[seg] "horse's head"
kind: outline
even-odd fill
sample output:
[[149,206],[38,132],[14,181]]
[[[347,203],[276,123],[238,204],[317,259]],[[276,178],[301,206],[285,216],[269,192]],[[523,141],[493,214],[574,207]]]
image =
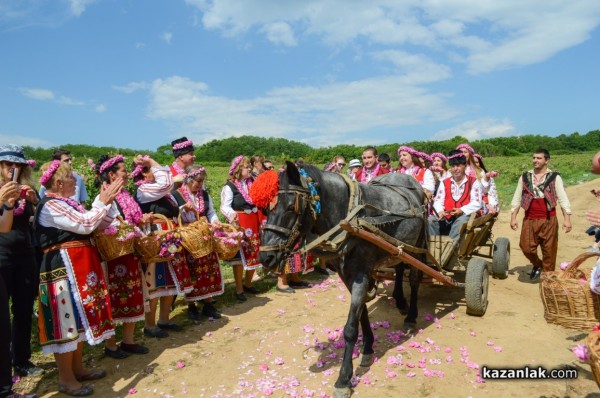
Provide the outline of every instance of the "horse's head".
[[266,223],[263,227],[263,233],[261,238],[260,259],[262,266],[269,270],[282,267],[285,261],[314,224],[311,209],[311,196],[310,191],[294,163],[287,161],[285,170],[279,173],[279,190],[276,198],[271,203]]

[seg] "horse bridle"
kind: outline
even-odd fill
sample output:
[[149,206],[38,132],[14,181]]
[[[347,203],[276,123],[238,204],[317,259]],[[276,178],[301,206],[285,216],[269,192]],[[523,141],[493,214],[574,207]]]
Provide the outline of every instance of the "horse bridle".
[[289,185],[288,189],[279,189],[277,196],[284,194],[295,194],[294,205],[294,213],[297,215],[292,228],[286,228],[271,224],[263,224],[263,230],[270,230],[278,232],[288,236],[287,241],[274,245],[260,246],[260,252],[277,251],[282,251],[286,257],[292,253],[294,245],[300,235],[301,219],[308,205],[311,201],[311,194],[309,189],[307,188],[295,185]]

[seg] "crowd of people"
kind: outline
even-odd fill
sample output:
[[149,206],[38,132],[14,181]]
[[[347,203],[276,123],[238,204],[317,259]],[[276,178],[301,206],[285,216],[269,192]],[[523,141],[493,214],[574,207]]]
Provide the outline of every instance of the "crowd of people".
[[[135,323],[144,320],[143,334],[149,337],[162,338],[183,328],[169,318],[176,296],[182,296],[187,304],[187,316],[196,322],[203,316],[217,319],[221,316],[214,299],[225,292],[219,257],[214,251],[198,259],[183,249],[163,259],[144,262],[132,253],[103,262],[91,238],[94,231],[113,231],[122,223],[132,224],[136,236],[169,229],[172,223],[190,224],[204,218],[215,230],[223,226],[211,197],[205,188],[207,169],[197,164],[192,141],[183,137],[171,142],[174,161],[165,167],[148,156],[137,155],[129,165],[122,155],[102,156],[93,166],[99,193],[87,210],[83,205],[88,199],[85,182],[71,167],[72,159],[68,151],[60,149],[40,169],[39,185],[32,180],[32,163],[27,161],[21,147],[6,144],[0,148],[0,398],[17,395],[12,390],[12,371],[22,377],[41,375],[42,369],[31,362],[31,336],[34,302],[38,302],[39,341],[44,354],[53,354],[58,370],[58,391],[71,396],[93,395],[93,387],[85,383],[107,376],[103,370],[86,368],[83,361],[83,343],[104,345],[104,355],[118,360],[133,355],[145,355],[151,349],[135,341]],[[496,214],[499,210],[499,201],[494,179],[498,173],[486,169],[483,158],[468,144],[462,144],[447,154],[438,153],[427,154],[408,146],[398,147],[398,165],[393,165],[389,155],[370,147],[364,149],[361,159],[346,160],[343,156],[336,156],[325,167],[326,172],[345,173],[348,180],[366,183],[383,174],[400,173],[413,177],[420,183],[427,199],[430,234],[446,234],[458,241],[460,228],[472,214]],[[548,170],[549,152],[541,150],[533,155],[533,168],[519,179],[512,205],[511,226],[516,230],[519,207],[525,210],[520,246],[534,267],[531,278],[539,278],[539,272],[553,270],[556,259],[557,236],[556,205],[561,207],[565,219],[564,230],[570,231],[570,207],[559,174]],[[226,222],[241,227],[245,242],[235,257],[229,261],[233,270],[236,301],[243,302],[260,292],[253,284],[255,272],[259,267],[260,230],[267,217],[252,201],[250,190],[255,179],[265,171],[273,169],[273,162],[259,156],[240,155],[232,160],[227,180],[221,190],[219,211]],[[287,294],[309,285],[298,276],[314,268],[312,256],[293,253],[278,275],[276,290]],[[334,273],[322,262],[315,270],[326,275]],[[115,329],[118,324],[122,327],[121,343],[116,342]],[[537,258],[537,244],[542,246],[543,259]],[[134,193],[125,189],[131,179],[135,187]],[[299,160],[297,164],[302,174],[303,163]]]

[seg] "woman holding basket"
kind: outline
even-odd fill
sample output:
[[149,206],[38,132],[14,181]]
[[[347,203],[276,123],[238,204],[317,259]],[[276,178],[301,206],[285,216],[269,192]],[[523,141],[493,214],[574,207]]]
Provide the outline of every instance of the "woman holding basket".
[[[176,295],[188,293],[193,289],[188,268],[183,255],[177,253],[163,261],[155,262],[149,262],[144,270],[150,308],[146,315],[144,334],[149,337],[156,337],[160,338],[169,336],[167,330],[182,331],[182,327],[170,321],[170,308]],[[134,161],[134,169],[130,175],[137,187],[135,197],[143,213],[151,213],[155,215],[163,215],[162,219],[156,217],[151,226],[152,231],[168,231],[168,224],[178,217],[179,208],[175,199],[170,193],[173,188],[172,176],[168,166],[162,167],[154,160],[147,156],[138,156]],[[160,298],[160,306],[159,319],[156,323],[156,312]]]
[[81,205],[69,198],[75,191],[75,180],[69,168],[57,160],[42,165],[40,183],[47,188],[46,196],[38,204],[34,221],[35,232],[43,252],[40,275],[39,296],[39,324],[40,344],[44,354],[53,353],[57,364],[60,392],[73,396],[85,396],[93,394],[93,388],[81,382],[103,378],[107,374],[102,370],[91,371],[84,368],[82,353],[84,340],[93,345],[100,343],[115,334],[107,288],[97,249],[91,244],[90,235],[94,230],[108,227],[118,213],[112,202],[124,184],[120,179],[110,184],[103,184],[100,195],[95,200],[90,211],[86,211]]
[[[145,354],[149,352],[148,348],[135,343],[134,337],[135,323],[144,319],[144,306],[143,275],[139,260],[132,253],[106,261],[106,275],[111,303],[112,315],[114,322],[123,324],[122,341],[119,347],[114,336],[105,342],[105,355],[115,359],[122,359],[127,357],[131,354]],[[137,228],[151,219],[152,214],[143,214],[140,207],[128,190],[123,187],[116,196],[114,203],[122,220],[133,227],[128,235],[119,237],[124,240],[133,239],[136,234]],[[95,184],[98,188],[107,183],[112,183],[120,179],[125,187],[129,179],[123,155],[110,156],[102,155],[95,166],[97,176]],[[116,219],[109,228],[98,233],[117,235],[120,222]]]
[[[219,259],[217,252],[213,251],[197,259],[190,253],[185,254],[193,286],[193,290],[185,295],[185,299],[188,303],[188,316],[191,320],[200,321],[200,315],[215,319],[221,318],[221,313],[214,307],[212,298],[223,294],[224,286]],[[183,185],[172,193],[180,207],[180,217],[182,224],[186,224],[198,221],[198,217],[206,217],[209,223],[218,228],[221,224],[215,211],[213,202],[208,193],[203,187],[206,176],[206,169],[197,165],[186,167],[183,177]],[[198,310],[195,303],[199,301],[204,301],[201,315]],[[207,234],[204,238],[212,238],[207,227]]]

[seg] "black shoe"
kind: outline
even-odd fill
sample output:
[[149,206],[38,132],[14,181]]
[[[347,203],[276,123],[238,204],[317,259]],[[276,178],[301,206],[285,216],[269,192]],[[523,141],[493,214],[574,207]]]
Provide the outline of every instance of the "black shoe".
[[215,319],[219,319],[223,316],[222,315],[212,304],[213,303],[205,303],[202,310],[202,315],[206,316],[206,317]]
[[104,353],[105,355],[114,359],[122,359],[126,358],[130,355],[119,347],[118,346],[116,350],[111,350],[106,347],[104,349]]
[[23,377],[34,377],[42,375],[44,372],[44,370],[34,365],[31,361],[27,361],[24,365],[14,365],[14,374]]
[[149,353],[149,349],[146,347],[135,343],[133,344],[121,343],[120,348],[122,350],[125,352],[132,354],[136,354],[141,355]]
[[304,287],[310,287],[310,285],[308,282],[304,281],[289,281],[288,284],[291,287],[303,288]]
[[244,302],[248,300],[243,292],[241,293],[235,293],[236,299],[240,302]]
[[530,280],[538,280],[541,274],[541,267],[534,267],[530,275]]
[[260,291],[254,287],[253,286],[247,287],[248,286],[243,286],[243,291],[246,293],[250,293],[255,295],[260,293]]
[[169,336],[168,332],[165,331],[158,327],[148,328],[145,327],[143,330],[144,335],[148,337],[163,338],[167,337]]
[[171,322],[163,323],[157,322],[157,326],[161,329],[176,331],[178,332],[183,330],[183,328],[179,325],[175,323]]
[[315,271],[323,275],[329,276],[335,274],[335,272],[328,269],[329,268],[315,267]]
[[67,395],[75,397],[83,397],[92,395],[94,392],[93,386],[89,385],[83,385],[78,389],[71,389],[66,386],[62,384],[59,384],[58,387],[59,392],[64,394]]
[[289,286],[285,288],[276,287],[276,289],[278,292],[285,293],[289,293],[287,294],[293,293],[291,294],[295,293],[295,290]]
[[189,319],[196,322],[200,322],[202,318],[200,313],[195,305],[196,304],[193,304],[188,306],[188,313],[187,311],[188,317]]

